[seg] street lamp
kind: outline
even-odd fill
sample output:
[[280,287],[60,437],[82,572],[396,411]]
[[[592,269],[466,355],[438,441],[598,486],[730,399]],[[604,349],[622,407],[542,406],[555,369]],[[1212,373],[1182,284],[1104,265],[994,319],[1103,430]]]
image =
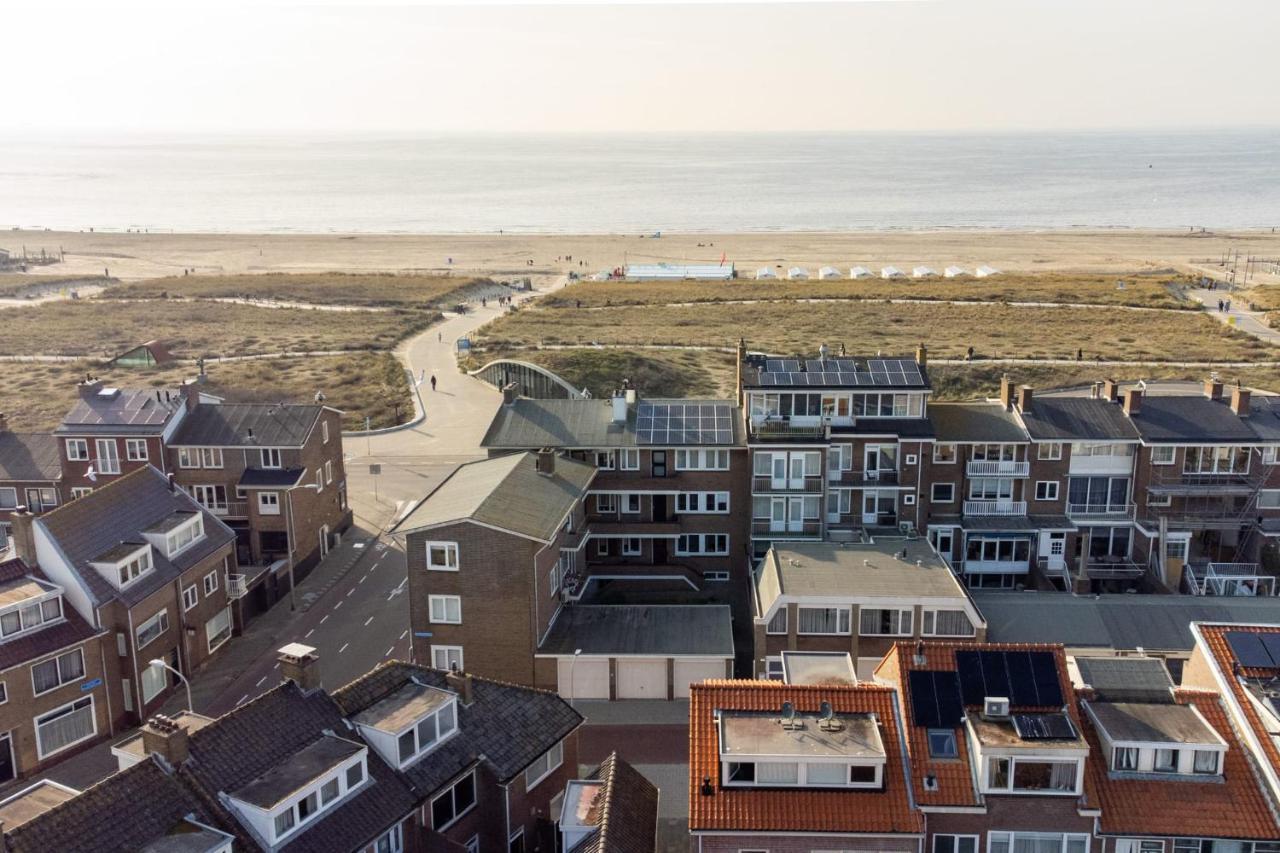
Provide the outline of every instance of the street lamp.
[[568,704],[573,707],[575,688],[574,680],[575,676],[576,663],[582,652],[581,648],[574,650],[574,655],[571,661],[571,672],[570,676]]
[[321,487],[314,483],[305,483],[286,488],[286,522],[287,528],[290,607],[291,611],[296,610],[296,601],[294,589],[294,558],[295,546],[294,531],[292,519],[292,491],[301,488],[309,489],[317,492],[321,492]]
[[194,709],[192,700],[190,683],[182,673],[159,658],[148,661],[151,667],[159,667],[169,671],[178,676],[185,686],[187,698],[188,711],[194,714]]

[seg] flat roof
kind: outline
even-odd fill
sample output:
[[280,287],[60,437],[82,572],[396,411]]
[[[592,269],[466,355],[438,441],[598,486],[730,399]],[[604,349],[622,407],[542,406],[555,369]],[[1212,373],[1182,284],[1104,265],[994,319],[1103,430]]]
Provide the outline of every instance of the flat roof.
[[298,790],[349,758],[366,749],[363,745],[335,736],[323,735],[231,794],[236,799],[268,811]]
[[848,595],[863,598],[909,596],[915,598],[948,598],[963,602],[967,600],[965,591],[950,570],[924,538],[914,539],[883,539],[869,544],[821,542],[780,544],[773,547],[764,564],[765,570],[776,575],[779,595],[798,596]]
[[143,533],[166,534],[180,527],[194,518],[199,513],[191,510],[177,510],[151,526],[144,528]]
[[[214,722],[214,719],[203,715],[185,710],[181,710],[169,716],[171,720],[180,725],[189,735]],[[146,757],[142,735],[140,730],[133,736],[112,746],[112,752],[122,752],[142,758]]]
[[455,697],[453,693],[433,687],[407,682],[397,690],[352,718],[353,723],[390,734],[398,734],[432,711],[442,707]]
[[801,685],[854,684],[858,681],[855,668],[850,654],[845,652],[799,651],[783,650],[781,656],[785,683]]
[[886,755],[875,717],[871,714],[836,714],[830,723],[822,723],[816,714],[796,714],[792,723],[784,727],[778,712],[720,711],[720,753],[728,757],[769,756],[779,755],[815,758],[885,759]]
[[148,542],[135,542],[123,541],[94,556],[90,562],[105,563],[114,563],[119,561],[143,548],[148,546]]
[[23,577],[8,581],[0,584],[0,608],[2,608],[44,595],[57,589],[53,584],[46,583],[30,577]]
[[714,657],[728,658],[734,655],[731,614],[729,605],[584,605],[568,605],[561,610],[538,650],[542,655],[572,655],[580,648],[583,655],[636,655]]
[[1132,701],[1151,702],[1170,701],[1173,686],[1171,678],[1162,660],[1150,657],[1091,657],[1079,656],[1069,660],[1069,669],[1074,669],[1078,676],[1077,683],[1093,690],[1096,698],[1102,701],[1128,702]]
[[0,801],[0,823],[7,832],[27,822],[60,804],[77,796],[80,792],[47,779],[39,781]]
[[229,842],[234,840],[233,836],[213,828],[197,824],[191,818],[186,818],[173,827],[166,835],[140,848],[139,853],[213,853],[224,848]]
[[1172,703],[1086,702],[1087,706],[1097,726],[1111,741],[1183,744],[1212,744],[1225,745],[1224,741],[1192,706]]
[[1025,738],[1019,734],[1012,719],[984,719],[980,712],[968,711],[965,716],[979,742],[985,747],[1002,748],[1017,748],[1043,750],[1074,750],[1087,749],[1087,742],[1073,720],[1074,738],[1053,738],[1033,739]]

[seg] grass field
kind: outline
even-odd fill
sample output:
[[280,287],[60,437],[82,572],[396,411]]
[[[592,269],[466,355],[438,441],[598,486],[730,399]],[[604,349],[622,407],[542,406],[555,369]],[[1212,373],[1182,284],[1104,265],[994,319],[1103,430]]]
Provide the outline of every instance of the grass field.
[[[1010,274],[980,280],[972,279],[953,280],[763,281],[740,279],[724,282],[577,282],[542,300],[545,307],[588,307],[734,301],[739,300],[850,299],[878,299],[895,298],[935,300],[1076,303],[1154,307],[1192,310],[1197,306],[1176,298],[1169,285],[1187,283],[1185,276],[1146,274],[1130,276],[1062,273]],[[1117,288],[1117,279],[1126,281],[1124,290]]]
[[781,354],[814,354],[823,342],[836,351],[842,343],[850,354],[907,353],[923,340],[934,357],[963,357],[972,346],[976,357],[1074,358],[1081,349],[1086,359],[1243,361],[1268,360],[1280,354],[1255,338],[1227,328],[1201,313],[1109,311],[1105,308],[978,306],[841,302],[822,306],[802,301],[737,305],[638,306],[592,311],[540,308],[519,311],[495,320],[476,336],[486,347],[525,348],[542,344],[642,344],[732,346],[743,336],[750,348]]
[[278,274],[215,276],[202,275],[169,277],[128,283],[111,288],[104,296],[115,298],[244,298],[320,304],[377,307],[433,307],[447,305],[465,289],[488,280],[460,277],[407,275],[370,275],[335,273],[313,274]]
[[[407,419],[413,410],[408,384],[399,363],[389,354],[357,353],[341,357],[287,358],[210,365],[205,390],[234,402],[312,402],[317,391],[325,393],[326,403],[344,411],[345,429],[363,429],[366,415],[374,428],[394,425]],[[103,370],[90,363],[25,363],[0,362],[0,411],[7,412],[9,428],[15,431],[42,431],[54,428],[78,396],[74,385],[89,372],[113,386],[172,388],[195,374],[190,367],[174,367],[145,370]]]
[[73,302],[67,301],[6,310],[0,316],[6,333],[0,338],[0,354],[60,354],[100,358],[113,355],[151,339],[164,340],[178,357],[242,355],[286,351],[320,351],[350,349],[388,349],[405,337],[435,321],[440,316],[434,310],[402,309],[361,315],[356,320],[348,313],[301,309],[268,309],[236,304],[152,301],[148,302],[118,302],[98,299]]
[[108,284],[113,280],[97,276],[40,276],[18,273],[0,273],[0,298],[13,297],[32,290],[47,291],[60,289],[69,285]]

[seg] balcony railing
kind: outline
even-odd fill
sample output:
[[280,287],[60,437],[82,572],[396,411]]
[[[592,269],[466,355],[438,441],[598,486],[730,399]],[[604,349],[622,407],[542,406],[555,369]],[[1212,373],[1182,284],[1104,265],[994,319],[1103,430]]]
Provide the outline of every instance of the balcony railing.
[[998,460],[994,461],[980,460],[972,460],[967,463],[966,469],[968,477],[1005,477],[1022,478],[1030,476],[1029,461],[1010,461]]
[[227,597],[231,600],[235,600],[244,597],[247,593],[247,586],[244,574],[228,574],[227,579]]
[[211,513],[219,517],[244,518],[248,516],[248,502],[236,501],[206,507]]
[[822,493],[823,488],[822,477],[787,478],[753,477],[753,491],[757,493],[778,492]]
[[1101,580],[1116,579],[1129,579],[1139,577],[1145,573],[1145,569],[1126,557],[1092,557],[1086,561],[1085,568],[1086,575],[1091,579]]
[[808,537],[818,537],[821,532],[821,522],[816,520],[797,522],[775,522],[767,520],[752,520],[752,534],[758,536],[774,536],[779,538]]
[[846,486],[895,486],[899,484],[899,476],[897,471],[892,469],[882,469],[873,471],[854,471],[828,472],[828,480],[834,484]]
[[750,421],[750,429],[753,434],[760,437],[779,437],[784,438],[807,437],[821,437],[825,435],[825,425],[821,423],[795,423],[790,420],[765,418]]
[[1262,574],[1257,563],[1211,563],[1185,566],[1184,577],[1193,594],[1202,595],[1244,597],[1275,596],[1276,578],[1270,575]]
[[1068,503],[1066,514],[1071,519],[1120,520],[1133,518],[1135,507],[1133,503],[1116,504],[1100,503]]
[[1001,501],[979,500],[968,500],[963,503],[963,515],[968,516],[1025,516],[1027,512],[1027,505],[1025,501]]

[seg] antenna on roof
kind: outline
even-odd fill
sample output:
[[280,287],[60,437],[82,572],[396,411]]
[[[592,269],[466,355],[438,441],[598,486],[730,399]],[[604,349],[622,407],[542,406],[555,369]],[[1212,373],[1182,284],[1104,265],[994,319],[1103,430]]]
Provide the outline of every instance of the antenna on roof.
[[781,710],[781,715],[780,722],[784,728],[789,728],[794,727],[796,715],[795,708],[792,702],[787,701],[782,703]]
[[836,721],[833,707],[829,701],[823,700],[820,705],[819,720],[819,729],[826,731],[834,731],[840,729],[840,724]]

